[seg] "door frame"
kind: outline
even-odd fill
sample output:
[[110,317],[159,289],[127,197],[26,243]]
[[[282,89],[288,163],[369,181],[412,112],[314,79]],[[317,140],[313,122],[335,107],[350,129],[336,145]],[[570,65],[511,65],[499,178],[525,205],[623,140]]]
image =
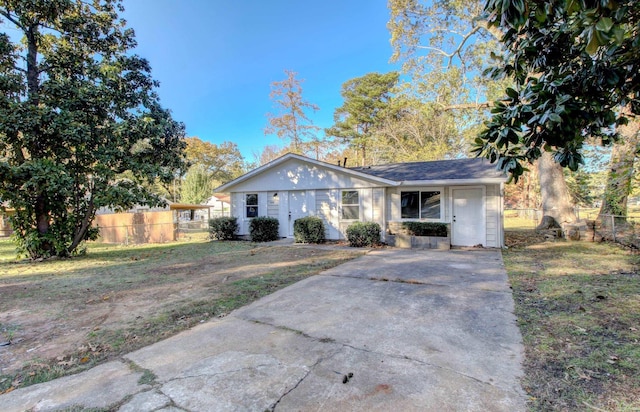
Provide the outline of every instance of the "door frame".
[[452,186],[449,188],[450,192],[449,200],[450,208],[451,241],[452,246],[457,245],[455,239],[455,233],[454,211],[455,190],[481,189],[481,199],[482,205],[481,212],[482,230],[484,234],[481,244],[486,247],[487,230],[486,213],[486,185],[475,185],[473,186]]

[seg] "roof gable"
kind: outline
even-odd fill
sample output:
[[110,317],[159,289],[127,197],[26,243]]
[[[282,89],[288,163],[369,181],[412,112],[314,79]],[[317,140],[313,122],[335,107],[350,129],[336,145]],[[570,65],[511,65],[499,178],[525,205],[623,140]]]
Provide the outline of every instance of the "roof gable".
[[370,174],[301,156],[296,154],[288,153],[246,174],[215,189],[214,192],[226,192],[252,190],[289,190],[297,190],[310,189],[318,185],[322,187],[331,188],[366,186],[387,186],[396,185],[396,182]]

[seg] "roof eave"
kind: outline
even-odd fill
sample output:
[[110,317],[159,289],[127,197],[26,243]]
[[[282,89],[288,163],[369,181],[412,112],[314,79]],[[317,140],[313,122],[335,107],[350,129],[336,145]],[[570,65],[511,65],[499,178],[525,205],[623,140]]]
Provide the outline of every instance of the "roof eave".
[[357,171],[347,168],[316,160],[295,154],[291,153],[288,153],[276,159],[233,180],[214,189],[212,193],[225,193],[229,192],[231,188],[251,178],[292,158],[321,167],[340,172],[353,175],[363,179],[378,183],[387,186],[395,186],[399,185],[399,182]]
[[400,182],[399,186],[443,186],[466,185],[489,184],[498,184],[503,183],[508,179],[503,177],[498,177],[496,178],[481,178],[459,179],[449,179],[427,180],[407,180]]

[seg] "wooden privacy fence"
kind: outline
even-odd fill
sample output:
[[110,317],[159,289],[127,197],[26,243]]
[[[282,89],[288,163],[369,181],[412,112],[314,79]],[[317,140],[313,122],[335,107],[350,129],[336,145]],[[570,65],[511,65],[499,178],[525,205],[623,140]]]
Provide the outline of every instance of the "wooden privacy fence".
[[160,243],[177,240],[178,225],[174,221],[174,213],[171,211],[156,211],[152,212],[122,213],[96,215],[93,225],[98,227],[100,231],[100,241],[107,243],[138,244],[151,243]]
[[[99,214],[95,216],[93,225],[99,228],[99,241],[107,243],[132,244],[159,243],[178,240],[183,237],[188,237],[190,234],[208,232],[208,219],[204,216],[191,220],[181,215],[186,211],[204,209],[209,209],[208,205],[172,205],[170,210]],[[10,236],[13,232],[8,220],[8,215],[0,215],[0,238]]]

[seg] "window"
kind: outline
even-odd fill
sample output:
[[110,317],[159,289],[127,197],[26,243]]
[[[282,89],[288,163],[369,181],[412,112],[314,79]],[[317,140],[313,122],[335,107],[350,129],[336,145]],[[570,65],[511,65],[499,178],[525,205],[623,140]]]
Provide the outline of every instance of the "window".
[[441,191],[407,191],[405,192],[401,192],[401,218],[406,219],[428,219],[437,220],[441,219]]
[[441,195],[440,191],[430,191],[426,192],[420,192],[421,200],[421,210],[420,217],[423,219],[441,219],[441,206],[440,208],[441,200]]
[[419,192],[415,191],[416,192],[401,192],[401,218],[419,218]]
[[254,193],[250,194],[246,194],[246,217],[249,218],[257,217],[258,215],[258,195],[257,193]]
[[359,201],[359,196],[357,191],[342,191],[342,219],[349,220],[359,220],[359,208],[360,210]]

